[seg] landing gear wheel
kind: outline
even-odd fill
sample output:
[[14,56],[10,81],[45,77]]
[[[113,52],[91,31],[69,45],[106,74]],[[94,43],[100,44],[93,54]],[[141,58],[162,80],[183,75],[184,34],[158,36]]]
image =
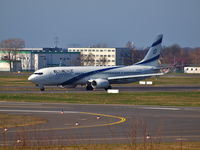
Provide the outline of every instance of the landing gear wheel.
[[86,86],[86,90],[88,91],[92,91],[94,88],[91,86]]
[[45,91],[45,88],[43,86],[41,89],[40,87],[40,91]]
[[112,86],[110,86],[104,89],[107,91],[108,89],[112,89]]

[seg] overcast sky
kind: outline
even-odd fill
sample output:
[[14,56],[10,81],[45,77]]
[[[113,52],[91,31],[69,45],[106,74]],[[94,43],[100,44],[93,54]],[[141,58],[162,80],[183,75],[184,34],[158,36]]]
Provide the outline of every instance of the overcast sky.
[[26,43],[26,47],[53,47],[55,37],[59,37],[58,47],[70,47],[74,44],[77,44],[77,46],[86,47],[93,44],[104,43],[111,47],[123,47],[129,41],[133,41],[137,47],[145,47],[149,46],[157,34],[164,34],[163,44],[167,46],[176,43],[184,47],[200,47],[200,0],[0,0],[0,40],[11,38],[19,38],[24,39]]

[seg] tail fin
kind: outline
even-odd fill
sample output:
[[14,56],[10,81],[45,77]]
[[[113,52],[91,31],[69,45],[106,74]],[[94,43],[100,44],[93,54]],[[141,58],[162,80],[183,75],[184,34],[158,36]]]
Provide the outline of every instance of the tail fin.
[[163,35],[161,34],[162,35],[158,35],[153,43],[150,48],[148,52],[144,58],[144,59],[137,63],[135,64],[137,65],[141,65],[139,64],[143,65],[156,66],[160,65],[158,64],[158,60],[160,56],[161,46]]

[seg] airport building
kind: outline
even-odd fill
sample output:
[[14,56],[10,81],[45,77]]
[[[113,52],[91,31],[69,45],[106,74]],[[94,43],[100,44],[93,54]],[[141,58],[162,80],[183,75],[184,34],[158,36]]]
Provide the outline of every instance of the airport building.
[[34,71],[43,68],[57,66],[79,66],[80,64],[80,53],[76,52],[70,53],[66,50],[55,48],[23,48],[16,50],[14,55],[13,51],[10,56],[10,61],[8,58],[8,54],[5,49],[0,50],[0,71],[11,71],[9,70],[16,71]]
[[[79,65],[86,66],[108,66],[123,65],[127,65],[131,64],[130,61],[129,63],[131,54],[129,49],[127,48],[70,48],[66,49],[58,48],[23,48],[15,49],[9,48],[11,49],[0,48],[0,71],[34,71],[43,68],[57,66],[81,66]],[[10,51],[10,55],[9,57],[9,53]]]
[[10,62],[6,60],[0,60],[0,71],[8,71],[12,70],[10,69],[13,68],[12,71],[14,72],[18,72],[16,71],[22,70],[21,65],[21,61],[12,61]]
[[184,73],[192,73],[197,74],[195,73],[200,74],[200,67],[184,67]]
[[68,52],[80,52],[81,56],[81,65],[86,66],[109,66],[122,65],[126,65],[131,63],[128,63],[129,59],[131,55],[130,50],[127,48],[68,48]]

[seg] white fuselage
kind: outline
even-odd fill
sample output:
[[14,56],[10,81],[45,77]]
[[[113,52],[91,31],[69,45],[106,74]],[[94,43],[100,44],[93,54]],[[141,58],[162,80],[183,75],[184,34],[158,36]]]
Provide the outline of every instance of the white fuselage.
[[[136,75],[142,74],[153,73],[154,71],[154,67],[150,66],[132,65],[130,66],[123,66],[103,67],[86,66],[72,67],[53,67],[41,69],[37,71],[29,77],[29,81],[30,80],[36,84],[41,85],[60,85],[71,86],[82,85],[86,84],[87,81],[100,78],[102,79],[106,79],[109,77],[123,76]],[[126,83],[137,81],[141,79],[141,77],[137,78],[131,79],[121,79],[113,81],[111,81],[111,84]]]

